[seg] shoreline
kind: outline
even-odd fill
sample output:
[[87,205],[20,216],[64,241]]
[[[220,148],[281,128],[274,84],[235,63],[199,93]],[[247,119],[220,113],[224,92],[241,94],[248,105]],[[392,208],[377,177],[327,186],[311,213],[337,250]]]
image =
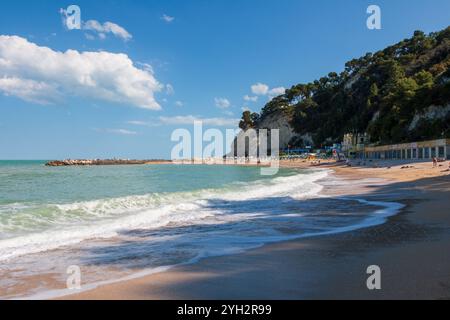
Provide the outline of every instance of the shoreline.
[[[334,170],[336,177],[351,183],[344,196],[362,195],[372,201],[386,201],[399,202],[407,206],[383,224],[337,234],[298,239],[270,244],[233,255],[205,258],[193,264],[176,266],[166,271],[104,285],[76,294],[64,296],[58,299],[268,299],[380,299],[413,298],[445,299],[450,297],[450,254],[444,251],[450,244],[450,213],[450,209],[445,197],[450,189],[449,175],[441,172],[440,168],[430,172],[428,163],[414,164],[415,168],[400,169],[400,165],[390,168],[377,168],[347,167],[335,164],[326,163],[317,167]],[[367,266],[374,264],[375,260],[380,261],[380,267],[390,280],[388,288],[377,292],[369,291],[365,286]],[[426,229],[438,221],[444,229],[435,243],[426,235],[424,242],[413,239],[422,236],[410,233],[411,223],[419,230]],[[282,167],[313,168],[308,163],[285,161]],[[336,187],[327,185],[323,193],[336,196]],[[402,270],[407,270],[414,280],[408,285]],[[439,182],[439,194],[428,189]],[[424,269],[422,255],[426,255],[429,261]],[[432,206],[436,213],[429,215],[425,214]],[[382,244],[395,242],[393,248]],[[387,182],[380,184],[381,180],[373,183],[374,179],[382,179]],[[360,184],[362,178],[371,180]],[[334,285],[326,285],[326,278]],[[279,269],[284,270],[282,275],[278,274]],[[441,248],[430,250],[430,246]],[[434,205],[430,200],[440,204]],[[353,189],[352,184],[359,186]],[[427,271],[426,275],[418,276]]]

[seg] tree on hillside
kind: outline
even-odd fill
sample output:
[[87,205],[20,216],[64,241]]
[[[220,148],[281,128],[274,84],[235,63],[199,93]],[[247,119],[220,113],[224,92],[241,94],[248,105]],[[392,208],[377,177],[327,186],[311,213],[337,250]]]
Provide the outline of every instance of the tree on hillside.
[[[432,33],[428,35],[417,30],[412,37],[374,53],[368,53],[362,57],[350,61],[345,64],[345,69],[342,73],[331,72],[326,76],[312,82],[294,85],[283,94],[274,98],[265,105],[260,114],[261,119],[275,112],[282,112],[287,115],[295,132],[300,135],[311,134],[317,147],[324,144],[341,141],[346,132],[369,132],[373,143],[394,143],[408,141],[412,136],[428,139],[445,136],[450,137],[448,119],[421,123],[411,132],[409,127],[415,115],[431,105],[444,106],[450,103],[450,26],[443,31]],[[240,125],[244,129],[257,125],[250,112],[244,115]]]

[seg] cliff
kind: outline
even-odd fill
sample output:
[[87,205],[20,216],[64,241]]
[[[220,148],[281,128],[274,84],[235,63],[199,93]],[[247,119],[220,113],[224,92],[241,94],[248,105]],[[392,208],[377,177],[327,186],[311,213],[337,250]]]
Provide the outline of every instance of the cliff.
[[450,137],[450,27],[427,35],[417,30],[412,37],[374,53],[368,53],[362,57],[350,61],[345,64],[345,70],[340,73],[333,72],[313,82],[297,84],[286,90],[285,94],[276,97],[267,103],[259,113],[244,112],[240,126],[245,132],[248,128],[263,129],[280,129],[280,147],[285,148],[288,144],[299,147],[310,145],[316,147],[341,142],[345,133],[352,132],[368,133],[373,144],[398,143],[414,140],[424,140]]

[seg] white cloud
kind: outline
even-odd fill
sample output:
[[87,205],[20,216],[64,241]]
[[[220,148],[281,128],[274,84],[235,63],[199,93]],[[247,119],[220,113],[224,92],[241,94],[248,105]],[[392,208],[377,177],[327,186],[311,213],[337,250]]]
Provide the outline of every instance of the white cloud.
[[140,66],[142,69],[152,74],[154,74],[154,70],[152,66],[149,64],[148,63],[136,62],[136,65]]
[[259,83],[256,84],[251,86],[252,93],[258,95],[267,95],[267,94],[269,90],[269,86],[265,84]]
[[182,101],[176,101],[175,104],[177,107],[182,107],[184,105]]
[[8,96],[15,96],[29,102],[34,102],[40,104],[50,104],[57,101],[59,97],[56,87],[43,82],[12,77],[4,77],[0,79],[0,92],[2,92]]
[[230,101],[228,99],[224,98],[216,98],[214,99],[216,107],[223,109],[229,108],[231,105]]
[[96,128],[93,130],[100,132],[116,134],[123,135],[132,136],[130,135],[135,135],[139,134],[137,132],[124,129],[100,129]]
[[137,132],[124,129],[108,129],[107,131],[111,133],[114,133],[124,135],[137,135]]
[[175,17],[167,15],[168,14],[163,14],[161,18],[163,20],[168,23],[170,23],[174,21],[175,19]]
[[[80,29],[83,30],[94,32],[97,34],[100,39],[105,39],[107,34],[111,33],[113,35],[125,41],[128,41],[132,39],[132,35],[123,27],[115,23],[109,21],[102,23],[96,20],[89,20],[85,22],[81,22]],[[67,26],[68,19],[72,19],[67,13],[66,9],[59,9],[63,20],[63,25]],[[94,40],[92,35],[85,34],[86,38],[90,40]]]
[[149,123],[143,121],[133,120],[131,121],[127,121],[127,124],[135,125],[140,126],[145,126]]
[[252,110],[248,107],[246,106],[242,107],[241,109],[243,112],[250,111]]
[[185,116],[161,117],[159,119],[162,124],[173,125],[193,125],[195,121],[201,121],[205,125],[215,126],[222,127],[236,127],[239,122],[239,119],[223,118],[204,118],[191,115]]
[[157,118],[154,118],[148,121],[137,120],[127,121],[126,124],[130,125],[148,127],[155,127],[163,125],[193,125],[195,121],[201,121],[205,125],[221,127],[236,127],[240,120],[238,119],[217,117],[207,118],[191,115],[180,115],[178,116],[161,116]]
[[149,127],[155,127],[160,126],[160,123],[157,121],[147,121],[133,120],[131,121],[127,121],[126,123],[130,125],[140,126]]
[[160,91],[164,88],[155,78],[152,73],[134,66],[133,61],[125,54],[119,54],[107,52],[79,52],[75,50],[68,50],[64,52],[55,51],[50,48],[36,45],[23,38],[16,36],[0,36],[0,92],[18,97],[24,100],[41,104],[52,103],[55,99],[65,96],[73,96],[90,98],[125,104],[147,109],[157,110],[162,109],[153,96]]
[[270,88],[267,84],[258,83],[251,86],[251,90],[253,94],[258,95],[255,97],[251,97],[247,95],[243,97],[245,101],[251,101],[255,102],[257,100],[257,96],[268,96],[272,98],[272,97],[281,95],[285,93],[286,89],[283,87]]
[[281,87],[276,87],[278,88],[274,88],[269,91],[269,95],[272,96],[276,96],[283,95],[285,93],[286,89],[287,88]]
[[96,20],[88,20],[82,24],[82,29],[96,32],[100,36],[98,37],[104,38],[106,34],[110,33],[119,38],[125,41],[128,41],[132,39],[132,36],[126,29],[115,23],[109,22],[101,23]]
[[257,102],[258,98],[257,96],[253,96],[245,95],[243,99],[246,101],[251,102]]

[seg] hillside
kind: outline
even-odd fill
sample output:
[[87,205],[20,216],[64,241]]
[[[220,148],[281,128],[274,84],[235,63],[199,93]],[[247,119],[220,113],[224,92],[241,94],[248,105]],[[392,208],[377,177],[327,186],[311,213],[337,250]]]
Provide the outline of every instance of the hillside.
[[279,123],[287,123],[289,128],[283,128],[281,148],[289,144],[299,147],[307,145],[321,146],[342,141],[343,135],[348,132],[366,132],[370,135],[372,144],[385,144],[446,137],[450,139],[450,26],[444,30],[427,35],[417,30],[412,37],[375,53],[369,53],[358,59],[353,59],[345,64],[345,70],[340,73],[331,72],[326,76],[312,82],[294,85],[282,95],[274,98],[264,106],[260,113],[244,112],[240,126],[244,130],[249,128],[270,129],[278,128]]

